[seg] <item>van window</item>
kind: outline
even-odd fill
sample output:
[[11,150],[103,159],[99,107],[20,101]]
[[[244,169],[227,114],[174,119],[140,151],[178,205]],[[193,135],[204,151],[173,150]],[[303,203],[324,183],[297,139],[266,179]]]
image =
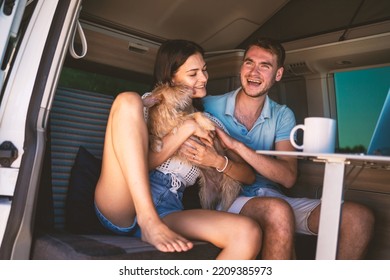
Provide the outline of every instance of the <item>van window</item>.
[[366,151],[370,142],[378,118],[390,86],[390,66],[384,67],[374,68],[344,72],[339,72],[334,74],[336,102],[337,110],[338,133],[339,149],[342,152],[354,152],[358,153]]
[[119,93],[126,91],[134,91],[142,94],[151,90],[151,84],[146,82],[142,82],[124,79],[111,76],[103,74],[85,71],[83,70],[66,67],[63,67],[60,78],[59,82],[59,86],[63,87],[76,89],[105,94],[115,96]]

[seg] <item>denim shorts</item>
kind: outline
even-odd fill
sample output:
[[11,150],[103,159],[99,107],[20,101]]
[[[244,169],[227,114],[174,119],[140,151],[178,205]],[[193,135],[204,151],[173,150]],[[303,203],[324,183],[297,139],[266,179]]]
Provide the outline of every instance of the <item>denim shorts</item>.
[[141,233],[140,228],[137,223],[136,218],[134,221],[132,225],[128,227],[120,227],[114,224],[104,216],[95,204],[95,212],[100,223],[107,229],[116,234],[130,236],[141,237]]
[[185,187],[184,183],[180,183],[180,187],[176,190],[172,191],[172,174],[165,174],[157,170],[154,170],[149,173],[150,182],[153,201],[156,208],[157,212],[160,217],[164,217],[169,214],[180,211],[184,210],[182,202],[183,195]]
[[[171,191],[172,178],[170,174],[164,174],[160,171],[154,170],[149,173],[151,190],[152,194],[153,201],[156,208],[158,214],[161,218],[171,213],[184,210],[182,202],[182,198],[185,187],[182,183],[178,190],[174,192]],[[121,235],[126,235],[130,236],[141,237],[141,230],[135,219],[132,225],[128,227],[120,227],[114,224],[103,215],[95,204],[95,211],[98,218],[102,225],[107,229],[116,234]]]

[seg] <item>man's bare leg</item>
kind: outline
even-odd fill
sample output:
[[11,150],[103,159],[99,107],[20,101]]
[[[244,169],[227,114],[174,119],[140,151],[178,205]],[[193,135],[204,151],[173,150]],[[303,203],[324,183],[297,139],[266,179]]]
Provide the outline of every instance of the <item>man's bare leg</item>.
[[261,252],[262,259],[277,260],[289,259],[293,258],[294,244],[295,220],[293,212],[289,204],[282,200],[277,198],[263,197],[254,197],[245,204],[240,213],[241,214],[252,218],[259,224],[263,231],[263,246]]
[[[372,238],[375,218],[371,210],[363,205],[351,202],[344,202],[342,210],[341,222],[338,246],[337,259],[348,260],[355,260],[363,258],[367,250],[369,243]],[[309,217],[308,223],[309,227],[313,232],[318,233],[320,210],[320,205],[314,209]]]
[[100,211],[114,224],[121,227],[129,227],[137,216],[137,222],[141,228],[143,240],[153,245],[159,250],[164,252],[181,251],[186,251],[192,248],[192,243],[169,229],[161,220],[157,214],[152,200],[149,181],[148,154],[148,134],[143,115],[143,106],[141,98],[135,93],[121,93],[115,100],[112,106],[107,126],[103,156],[102,171],[95,192],[95,201]]

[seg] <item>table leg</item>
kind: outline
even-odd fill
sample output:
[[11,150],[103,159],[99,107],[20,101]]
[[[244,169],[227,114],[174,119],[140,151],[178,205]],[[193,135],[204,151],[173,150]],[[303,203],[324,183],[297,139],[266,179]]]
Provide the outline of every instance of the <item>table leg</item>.
[[316,259],[328,260],[332,260],[336,259],[339,229],[340,221],[343,186],[345,162],[340,160],[332,161],[328,160],[325,165],[325,170],[320,214],[318,238],[317,242]]

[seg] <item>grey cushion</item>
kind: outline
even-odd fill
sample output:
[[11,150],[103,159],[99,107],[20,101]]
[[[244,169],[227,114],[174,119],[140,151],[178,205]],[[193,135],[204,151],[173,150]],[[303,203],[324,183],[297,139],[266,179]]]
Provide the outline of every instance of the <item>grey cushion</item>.
[[41,233],[35,242],[32,254],[32,259],[67,260],[79,260],[83,259],[96,260],[101,259],[106,260],[117,259],[140,260],[144,259],[149,260],[178,259],[190,260],[191,259],[215,259],[221,250],[209,243],[198,241],[194,241],[194,248],[186,252],[164,253],[157,250],[149,244],[140,240],[139,238],[110,235],[76,235],[63,232],[55,233]]

